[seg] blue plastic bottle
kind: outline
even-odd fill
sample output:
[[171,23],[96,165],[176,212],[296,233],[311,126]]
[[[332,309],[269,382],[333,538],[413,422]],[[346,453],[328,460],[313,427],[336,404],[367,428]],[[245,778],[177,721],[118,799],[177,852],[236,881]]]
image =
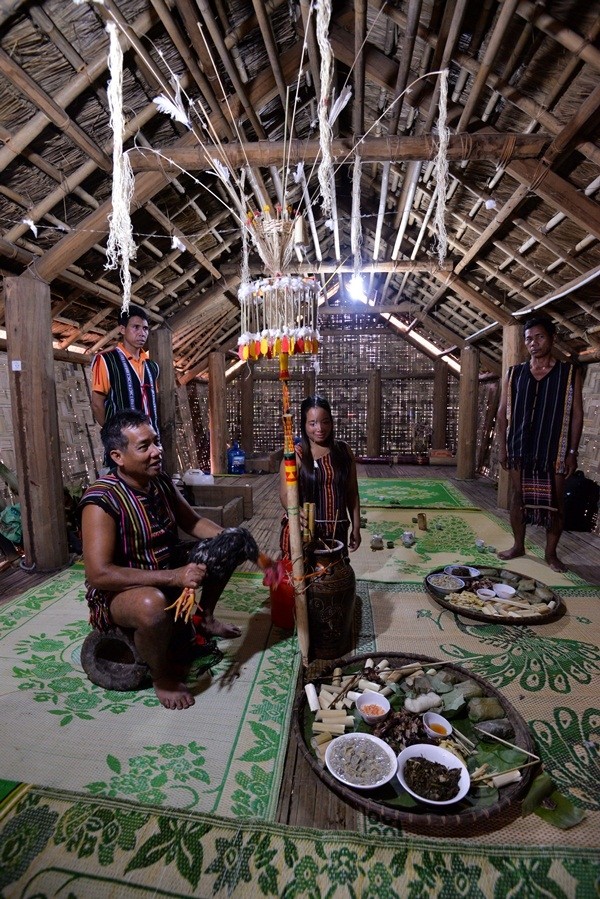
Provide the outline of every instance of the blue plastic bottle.
[[228,474],[245,474],[245,451],[240,447],[238,442],[234,441],[227,453],[228,467]]

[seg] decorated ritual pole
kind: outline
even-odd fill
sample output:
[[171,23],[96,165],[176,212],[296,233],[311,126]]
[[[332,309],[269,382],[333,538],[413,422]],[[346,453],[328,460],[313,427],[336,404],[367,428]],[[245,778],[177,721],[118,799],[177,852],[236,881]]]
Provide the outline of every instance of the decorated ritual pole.
[[310,644],[307,606],[304,577],[304,557],[299,512],[298,476],[293,433],[293,422],[290,410],[289,390],[287,383],[289,379],[288,354],[281,352],[280,357],[280,378],[282,382],[284,442],[284,462],[287,508],[289,527],[290,557],[292,562],[292,575],[294,588],[296,625],[300,650],[304,666],[307,666]]

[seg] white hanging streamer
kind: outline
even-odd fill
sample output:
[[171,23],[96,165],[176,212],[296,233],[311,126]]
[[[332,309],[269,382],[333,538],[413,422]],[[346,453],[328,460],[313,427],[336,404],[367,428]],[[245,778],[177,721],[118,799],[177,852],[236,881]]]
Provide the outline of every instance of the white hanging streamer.
[[323,218],[331,218],[332,202],[332,182],[334,175],[331,149],[332,145],[332,130],[330,122],[329,110],[333,78],[333,54],[328,35],[331,15],[331,0],[317,0],[316,34],[321,56],[320,70],[321,90],[318,112],[321,161],[319,165],[318,174],[322,203]]
[[129,307],[131,292],[130,261],[135,258],[136,252],[130,216],[130,205],[134,190],[135,182],[128,156],[123,151],[123,141],[124,125],[122,93],[123,54],[118,38],[116,25],[110,21],[106,27],[110,39],[109,62],[110,79],[107,91],[110,115],[110,124],[113,134],[113,160],[112,211],[109,217],[109,233],[106,250],[107,254],[106,269],[111,270],[120,267],[120,277],[123,288],[122,310],[126,312]]
[[446,257],[448,244],[445,217],[446,207],[446,199],[448,187],[448,158],[447,154],[450,132],[446,123],[447,117],[448,69],[444,69],[440,77],[440,88],[438,126],[438,147],[434,169],[437,189],[437,197],[434,221],[435,229],[437,236],[437,248],[438,262],[440,266],[444,263]]
[[355,277],[359,277],[362,264],[361,256],[362,238],[361,205],[360,207],[361,190],[362,158],[356,153],[353,169],[352,203],[351,222],[351,248],[353,255],[353,273]]

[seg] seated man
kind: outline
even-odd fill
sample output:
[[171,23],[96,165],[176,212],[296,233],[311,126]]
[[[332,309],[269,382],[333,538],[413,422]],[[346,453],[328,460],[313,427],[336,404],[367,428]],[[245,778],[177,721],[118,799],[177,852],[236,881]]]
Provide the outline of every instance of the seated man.
[[[182,662],[182,633],[187,626],[166,608],[187,588],[195,591],[205,580],[207,564],[180,563],[178,527],[197,538],[211,538],[224,531],[219,525],[199,516],[173,486],[171,480],[162,470],[162,450],[147,415],[134,410],[116,413],[103,429],[102,436],[105,449],[117,470],[101,478],[87,489],[82,499],[82,536],[88,601],[92,626],[104,631],[116,626],[132,630],[137,650],[149,667],[156,695],[167,709],[184,709],[194,704],[194,698],[184,681],[188,669]],[[226,578],[207,578],[201,601],[204,633],[209,636],[233,638],[241,634],[240,628],[216,620],[214,610],[226,583]]]

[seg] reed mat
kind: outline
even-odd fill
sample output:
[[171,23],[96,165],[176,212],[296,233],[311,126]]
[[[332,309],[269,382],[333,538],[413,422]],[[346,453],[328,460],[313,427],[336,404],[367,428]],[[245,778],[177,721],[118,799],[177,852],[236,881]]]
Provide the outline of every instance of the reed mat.
[[403,478],[386,479],[372,478],[358,478],[361,507],[393,507],[423,509],[461,509],[474,508],[458,489],[447,479],[419,478],[414,480]]
[[325,899],[398,899],[405,897],[474,897],[542,897],[592,899],[598,877],[598,855],[586,848],[549,847],[543,852],[522,845],[482,848],[468,841],[439,840],[393,834],[369,835],[343,831],[320,831],[242,820],[236,821],[200,813],[164,809],[101,797],[80,796],[46,788],[16,786],[0,806],[0,827],[4,826],[4,852],[0,846],[0,888],[5,899],[64,896],[74,899],[133,899],[140,896],[251,899],[266,897]]
[[[362,540],[360,548],[349,557],[352,565],[358,577],[385,582],[420,582],[432,569],[450,564],[466,564],[474,566],[503,567],[534,578],[552,587],[581,585],[585,582],[573,572],[559,573],[553,571],[544,561],[542,551],[530,541],[526,541],[526,556],[505,562],[498,558],[496,551],[509,548],[513,541],[509,526],[489,512],[463,510],[436,510],[426,514],[427,530],[420,530],[417,523],[417,509],[371,509],[366,510],[367,524],[362,529]],[[404,531],[412,531],[416,540],[411,547],[403,546],[402,535]],[[380,550],[371,550],[371,540],[376,535],[382,537],[384,548]],[[475,544],[478,539],[483,540],[485,549],[481,552]]]
[[80,664],[81,644],[89,632],[82,568],[72,567],[0,608],[0,710],[4,724],[0,734],[0,778],[85,794],[226,815],[272,820],[275,814],[285,755],[299,659],[295,638],[271,626],[267,592],[259,576],[235,574],[218,605],[219,618],[241,626],[242,637],[219,643],[220,652],[194,664],[189,680],[195,695],[195,706],[174,712],[161,707],[152,688],[131,692],[106,691],[89,682]]
[[[359,591],[363,604],[368,600],[372,614],[372,626],[378,653],[405,651],[425,655],[457,664],[481,676],[504,695],[529,726],[545,768],[560,791],[586,812],[584,821],[569,830],[559,830],[533,815],[518,819],[499,830],[482,836],[473,833],[471,840],[478,846],[520,845],[534,852],[537,846],[540,873],[544,868],[544,853],[566,847],[595,849],[600,860],[600,705],[598,701],[598,678],[600,674],[600,587],[558,588],[567,605],[567,612],[562,618],[544,625],[512,627],[508,624],[491,624],[476,622],[441,607],[423,591],[410,584],[387,584],[359,581]],[[365,821],[366,832],[384,833],[390,830],[376,821]],[[530,896],[538,893],[520,892],[516,894]],[[568,890],[567,895],[584,895]]]

